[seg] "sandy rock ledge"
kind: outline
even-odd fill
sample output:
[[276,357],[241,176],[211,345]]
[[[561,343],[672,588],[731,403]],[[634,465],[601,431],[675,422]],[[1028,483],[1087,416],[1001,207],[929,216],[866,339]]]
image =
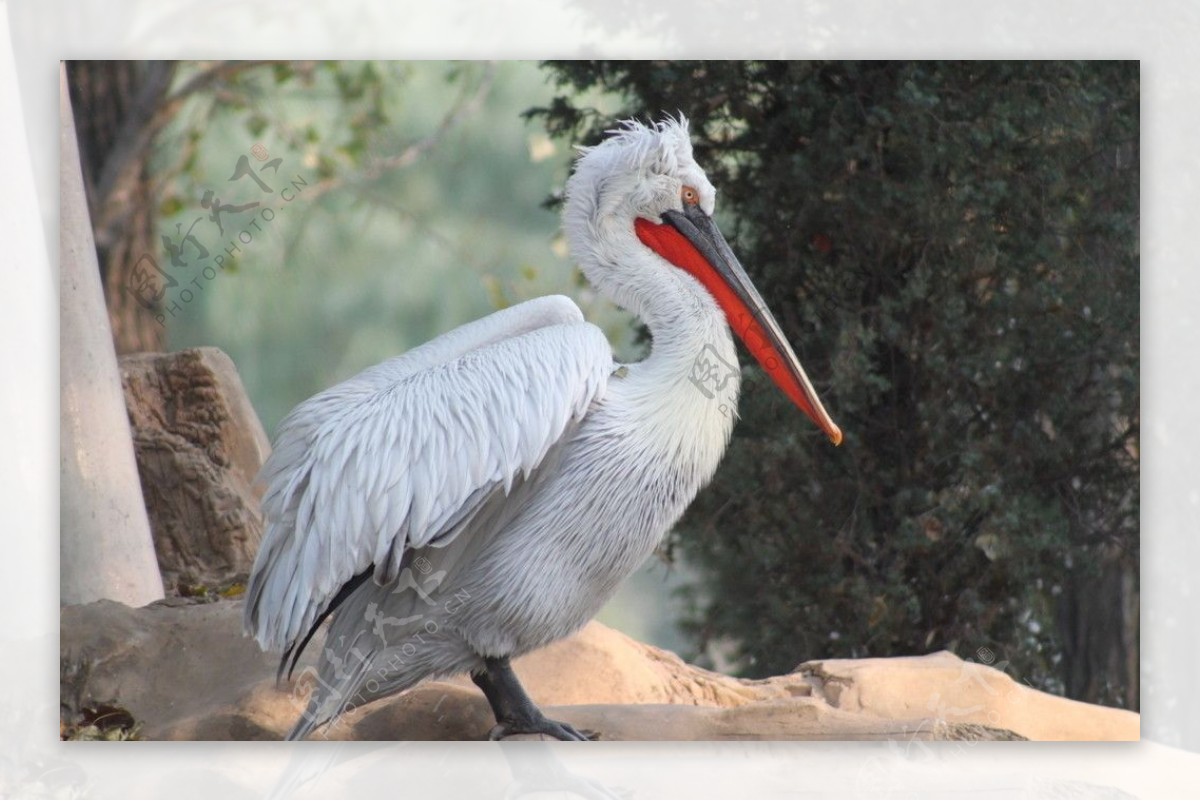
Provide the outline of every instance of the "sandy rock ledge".
[[[998,670],[942,652],[919,657],[807,661],[791,674],[755,681],[737,679],[692,667],[673,654],[636,641],[596,622],[575,636],[518,660],[514,667],[536,702],[550,715],[614,740],[849,740],[908,739],[955,740],[1138,740],[1138,714],[1072,701],[1033,690]],[[134,714],[148,739],[201,740],[269,740],[281,738],[300,714],[302,699],[294,698],[295,684],[274,685],[275,656],[262,653],[253,641],[241,635],[242,602],[187,603],[177,599],[135,609],[110,601],[62,608],[61,645],[64,659],[89,659],[91,670],[84,692],[95,701],[114,701]],[[448,681],[428,682],[400,696],[365,705],[311,736],[314,740],[471,740],[484,738],[493,723],[486,701],[465,676]]]

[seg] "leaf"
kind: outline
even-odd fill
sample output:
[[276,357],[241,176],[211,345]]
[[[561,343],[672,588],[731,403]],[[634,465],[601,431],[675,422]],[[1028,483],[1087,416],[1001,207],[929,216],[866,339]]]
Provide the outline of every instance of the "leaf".
[[164,218],[173,216],[184,208],[184,203],[180,197],[172,194],[167,196],[160,202],[158,210],[159,216]]
[[268,121],[266,117],[260,114],[255,113],[250,115],[246,120],[245,124],[248,131],[253,138],[258,138],[268,126]]

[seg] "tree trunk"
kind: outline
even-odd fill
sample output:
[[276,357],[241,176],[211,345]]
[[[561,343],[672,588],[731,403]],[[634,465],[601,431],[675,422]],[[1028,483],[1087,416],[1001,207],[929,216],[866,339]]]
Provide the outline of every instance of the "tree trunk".
[[1136,711],[1140,708],[1139,687],[1139,614],[1140,598],[1138,590],[1136,561],[1109,554],[1103,561],[1099,575],[1088,576],[1076,574],[1066,583],[1059,613],[1059,623],[1065,645],[1063,670],[1066,697],[1088,702],[1116,706]]
[[152,133],[149,125],[174,76],[174,66],[168,62],[72,61],[67,68],[88,204],[95,230],[95,241],[114,345],[118,354],[166,350],[165,327],[155,319],[161,312],[162,273],[157,269],[157,244],[154,237],[154,199],[147,168]]

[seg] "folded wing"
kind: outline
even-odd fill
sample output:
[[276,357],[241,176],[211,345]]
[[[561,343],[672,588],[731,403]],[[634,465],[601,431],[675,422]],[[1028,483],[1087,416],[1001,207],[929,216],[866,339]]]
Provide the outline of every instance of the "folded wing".
[[297,406],[278,427],[275,448],[259,477],[267,485],[262,504],[267,526],[247,589],[245,628],[266,649],[289,651],[307,633],[344,586],[370,569],[381,584],[396,577],[407,549],[448,543],[464,531],[484,500],[534,472],[547,453],[602,395],[613,366],[611,347],[599,329],[587,323],[569,298],[547,297],[515,306],[454,330],[399,357],[377,365]]

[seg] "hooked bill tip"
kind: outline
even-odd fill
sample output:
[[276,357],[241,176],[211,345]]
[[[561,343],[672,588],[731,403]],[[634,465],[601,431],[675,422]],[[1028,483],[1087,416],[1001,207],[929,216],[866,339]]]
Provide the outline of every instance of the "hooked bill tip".
[[836,424],[832,424],[832,429],[828,434],[830,440],[835,447],[840,445],[843,439],[843,435],[841,429]]

